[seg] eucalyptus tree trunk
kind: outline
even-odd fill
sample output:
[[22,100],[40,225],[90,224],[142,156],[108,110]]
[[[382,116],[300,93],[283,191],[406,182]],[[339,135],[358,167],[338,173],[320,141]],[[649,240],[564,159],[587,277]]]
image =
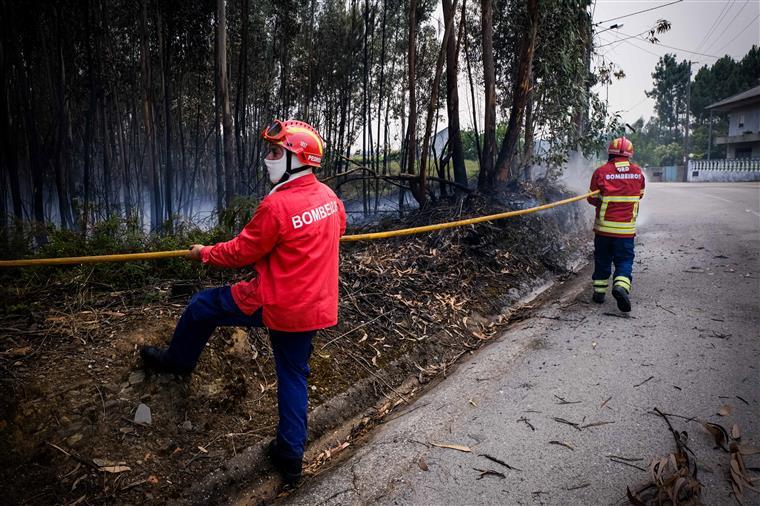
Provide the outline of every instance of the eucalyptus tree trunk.
[[250,0],[242,0],[241,13],[241,25],[242,23],[240,50],[238,68],[238,77],[239,83],[236,89],[235,110],[235,134],[237,153],[237,165],[241,184],[239,189],[244,190],[249,181],[249,176],[246,169],[246,148],[247,138],[244,143],[246,123],[246,115],[248,80],[248,56],[249,22],[249,6]]
[[[427,161],[430,148],[430,139],[432,132],[433,119],[438,108],[438,92],[442,75],[442,71],[448,44],[450,39],[452,39],[453,23],[453,15],[448,17],[446,23],[442,42],[436,62],[434,77],[431,84],[431,91],[430,100],[428,105],[427,116],[420,160],[420,171],[418,182],[417,194],[415,195],[421,207],[425,205],[427,200],[426,185]],[[454,0],[454,4],[451,9],[452,13],[456,6],[456,0]]]
[[[172,12],[168,11],[166,16],[161,16],[160,6],[157,9],[159,50],[164,100],[164,135],[165,147],[164,196],[167,223],[170,234],[173,230],[174,200],[174,170],[172,140],[172,89],[171,82],[173,26]],[[166,2],[167,9],[171,9],[171,2]]]
[[233,157],[234,153],[233,142],[232,116],[230,108],[228,75],[227,70],[227,34],[225,0],[217,0],[217,24],[216,28],[217,50],[217,73],[222,120],[224,153],[225,205],[229,207],[234,195],[234,184]]
[[[407,62],[408,80],[407,84],[408,90],[409,109],[405,151],[407,159],[406,172],[409,174],[415,174],[416,142],[417,116],[416,93],[416,31],[417,27],[416,16],[417,0],[409,0]],[[413,190],[414,197],[419,201],[417,192]]]
[[[460,30],[457,38],[450,36],[447,42],[446,49],[447,114],[448,118],[449,147],[451,151],[451,158],[453,166],[455,182],[466,186],[468,182],[464,159],[464,154],[461,136],[459,113],[458,78],[458,48],[464,33],[464,16],[460,22]],[[447,26],[453,22],[455,7],[450,0],[442,0],[444,19]],[[463,0],[463,12],[467,1]],[[462,194],[462,190],[457,190],[458,194]]]
[[112,151],[112,145],[109,139],[109,115],[107,98],[105,93],[104,80],[105,73],[103,66],[104,59],[103,44],[104,33],[108,30],[104,13],[103,3],[99,1],[98,6],[100,18],[96,33],[94,37],[95,43],[98,79],[97,80],[97,91],[100,126],[100,145],[101,149],[103,186],[102,191],[106,218],[110,218],[113,210]]
[[157,162],[152,84],[152,71],[149,44],[147,5],[147,0],[141,0],[141,60],[143,79],[143,118],[146,135],[146,149],[148,156],[148,166],[151,182],[151,229],[155,231],[159,228],[163,214],[160,189],[160,181]]
[[58,63],[56,85],[56,92],[58,123],[56,147],[56,154],[54,159],[56,186],[61,227],[66,230],[74,226],[71,210],[67,181],[70,176],[71,158],[71,127],[70,116],[66,99],[66,67],[63,50],[63,23],[60,13],[57,9],[56,16],[57,25],[56,30],[57,45],[56,52]]
[[[4,171],[8,173],[8,183],[10,190],[13,211],[13,215],[17,226],[23,218],[23,208],[20,189],[18,170],[18,159],[14,137],[15,127],[10,110],[12,88],[10,87],[11,69],[10,57],[12,46],[6,40],[6,34],[10,31],[6,31],[0,38],[0,145],[2,149],[0,153],[0,162],[3,166]],[[5,176],[3,173],[0,183],[5,189],[6,183]]]
[[492,180],[494,169],[494,160],[496,145],[495,131],[496,127],[495,69],[493,47],[493,5],[492,0],[481,0],[481,20],[483,55],[485,107],[484,122],[484,135],[483,150],[481,156],[480,170],[478,182],[478,186],[481,191],[487,191],[492,189]]
[[525,180],[529,179],[531,163],[533,158],[534,140],[534,113],[533,115],[534,104],[533,75],[531,71],[530,83],[525,111],[524,130],[524,136],[525,140],[524,144],[523,153],[522,164],[524,168],[523,174],[525,175]]
[[[25,129],[29,158],[31,177],[33,219],[39,223],[45,223],[43,189],[44,181],[43,160],[37,123],[37,115],[35,111],[37,101],[30,81],[29,70],[29,62],[22,57],[20,59],[19,78],[23,105]],[[44,234],[40,233],[37,237],[39,241],[44,241]],[[30,54],[29,47],[24,44],[25,53]]]
[[[387,14],[387,0],[383,0],[382,5],[383,12],[382,17],[381,36],[380,68],[378,102],[377,107],[377,134],[376,153],[375,157],[376,161],[376,165],[375,170],[376,174],[380,174],[381,153],[380,155],[381,135],[381,123],[382,115],[385,72],[386,56],[386,36]],[[375,185],[375,200],[374,211],[377,212],[379,204],[380,190],[380,179],[377,177]],[[385,173],[385,157],[382,158],[383,168],[383,173]],[[385,143],[387,143],[387,134],[383,146],[385,152]]]
[[[466,22],[466,2],[463,2],[462,15],[462,22],[463,28],[462,33],[464,40],[465,57],[472,107],[472,113],[473,127],[478,164],[482,161],[482,155],[480,138],[477,121],[477,110],[475,98],[475,90],[469,53],[468,32]],[[479,188],[480,186],[480,174],[482,174],[482,169],[479,172]]]
[[517,77],[514,83],[511,112],[506,132],[500,148],[498,159],[496,163],[495,182],[501,185],[510,179],[510,171],[514,158],[519,137],[524,113],[529,96],[533,57],[535,50],[539,21],[538,0],[527,0],[529,27],[524,33],[520,49]]

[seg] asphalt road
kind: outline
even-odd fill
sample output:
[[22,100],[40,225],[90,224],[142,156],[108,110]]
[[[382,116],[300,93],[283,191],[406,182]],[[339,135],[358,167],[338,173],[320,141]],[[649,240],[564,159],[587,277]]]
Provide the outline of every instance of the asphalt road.
[[[611,461],[609,455],[622,456],[641,467],[674,449],[673,439],[662,419],[649,413],[655,407],[667,413],[710,420],[728,427],[739,424],[745,444],[760,446],[760,184],[650,184],[641,209],[630,318],[620,318],[611,296],[603,307],[590,303],[590,270],[567,282],[554,300],[547,301],[535,317],[518,323],[496,341],[470,357],[453,374],[405,409],[406,413],[379,428],[367,443],[339,466],[308,481],[285,502],[296,504],[625,504],[626,486],[639,484],[647,475],[639,469]],[[689,433],[689,445],[699,461],[704,504],[731,504],[728,454],[713,448],[712,440],[697,422],[672,417],[674,427]],[[434,446],[430,443],[466,445],[470,453]],[[747,491],[746,504],[760,504],[760,494]],[[486,453],[520,470],[511,470],[480,455]],[[580,430],[554,418],[591,426]],[[730,405],[731,416],[716,415],[723,405]],[[748,457],[749,465],[760,466],[760,455]],[[482,474],[476,469],[497,471],[505,476]]]

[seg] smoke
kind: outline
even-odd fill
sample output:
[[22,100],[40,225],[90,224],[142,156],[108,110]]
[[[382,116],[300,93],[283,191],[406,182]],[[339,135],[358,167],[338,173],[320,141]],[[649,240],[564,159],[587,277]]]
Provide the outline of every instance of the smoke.
[[591,176],[596,168],[604,162],[585,157],[579,151],[574,151],[569,153],[568,161],[562,173],[560,180],[567,188],[575,193],[580,194],[588,192]]
[[[595,169],[604,162],[595,159],[584,157],[582,153],[577,151],[569,152],[568,160],[560,177],[559,180],[565,187],[573,193],[578,194],[588,193],[589,189],[591,177]],[[594,208],[583,201],[577,204],[590,224],[593,220]]]
[[644,225],[648,220],[650,213],[649,209],[651,201],[651,197],[645,198],[640,202],[638,210],[638,215],[636,220],[637,230],[641,230],[640,227]]

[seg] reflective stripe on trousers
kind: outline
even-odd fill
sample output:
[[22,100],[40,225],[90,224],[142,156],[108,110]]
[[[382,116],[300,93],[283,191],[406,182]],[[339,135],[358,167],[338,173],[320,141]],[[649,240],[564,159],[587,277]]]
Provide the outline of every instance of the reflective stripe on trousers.
[[614,279],[614,286],[620,286],[626,290],[626,292],[630,292],[631,288],[631,279],[625,276],[616,276]]
[[593,282],[594,292],[599,293],[606,293],[609,283],[608,279],[603,279],[605,280],[593,280]]

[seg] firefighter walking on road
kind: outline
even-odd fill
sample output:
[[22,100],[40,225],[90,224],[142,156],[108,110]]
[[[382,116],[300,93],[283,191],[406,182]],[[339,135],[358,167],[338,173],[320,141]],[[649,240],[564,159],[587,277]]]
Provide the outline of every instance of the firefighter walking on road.
[[618,309],[626,313],[631,311],[630,293],[632,284],[632,270],[634,258],[634,241],[639,203],[644,196],[645,178],[642,169],[630,161],[634,151],[632,142],[624,137],[613,139],[608,148],[608,162],[596,169],[591,178],[590,191],[599,190],[599,194],[588,198],[588,202],[596,207],[594,251],[595,268],[592,277],[594,293],[591,300],[600,304],[604,302],[613,265],[615,269],[613,280],[612,295],[616,300]]

